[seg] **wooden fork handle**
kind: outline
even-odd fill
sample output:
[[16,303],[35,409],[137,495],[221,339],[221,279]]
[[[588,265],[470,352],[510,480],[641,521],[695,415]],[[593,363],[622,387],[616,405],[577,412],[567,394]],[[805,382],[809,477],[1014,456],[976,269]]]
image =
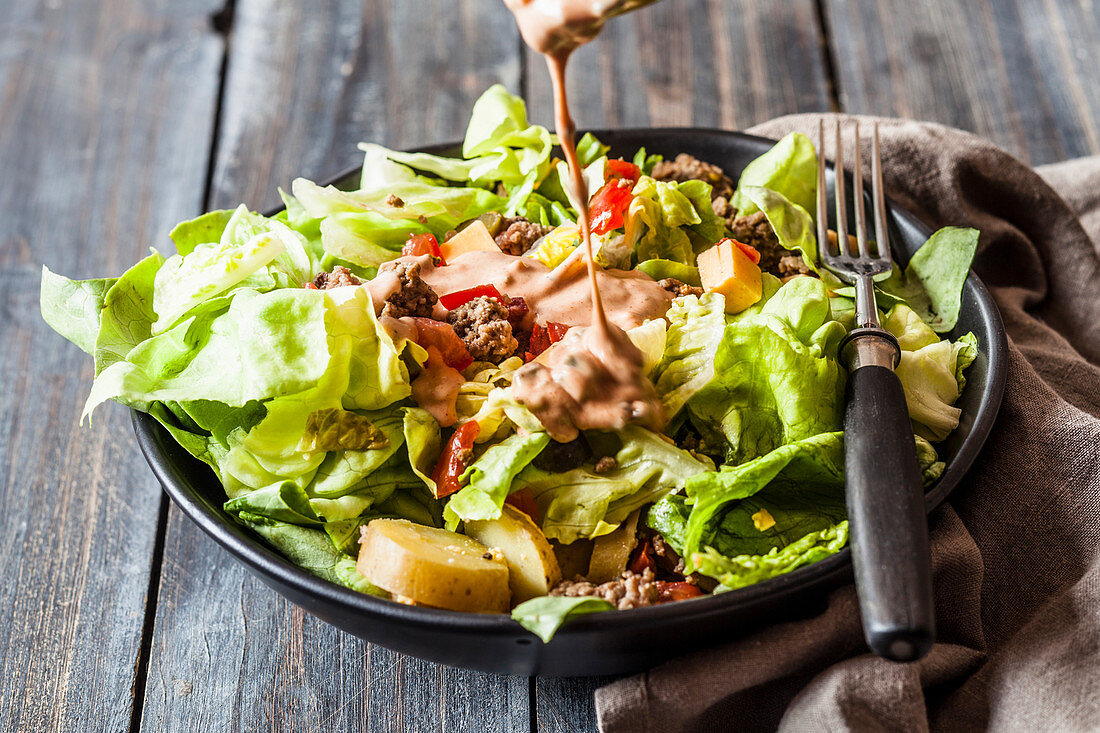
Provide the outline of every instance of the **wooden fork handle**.
[[935,629],[928,536],[921,474],[901,383],[891,367],[871,364],[854,367],[848,378],[845,423],[845,461],[850,538],[855,577],[866,642],[875,654],[899,662],[915,661],[925,655],[934,643]]

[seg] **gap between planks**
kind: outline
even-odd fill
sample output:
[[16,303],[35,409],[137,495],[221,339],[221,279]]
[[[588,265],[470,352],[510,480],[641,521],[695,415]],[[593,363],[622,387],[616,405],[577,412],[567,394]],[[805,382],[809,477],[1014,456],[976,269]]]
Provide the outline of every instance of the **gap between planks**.
[[[162,487],[159,493],[158,513],[140,643],[135,669],[129,733],[139,733],[141,729],[154,631],[157,614],[169,511],[171,501]],[[216,159],[219,147],[221,119],[225,93],[230,44],[229,39],[232,29],[236,0],[225,0],[223,7],[209,16],[210,27],[222,38],[223,45],[213,123],[202,197],[202,206],[204,211],[209,208],[211,202]]]

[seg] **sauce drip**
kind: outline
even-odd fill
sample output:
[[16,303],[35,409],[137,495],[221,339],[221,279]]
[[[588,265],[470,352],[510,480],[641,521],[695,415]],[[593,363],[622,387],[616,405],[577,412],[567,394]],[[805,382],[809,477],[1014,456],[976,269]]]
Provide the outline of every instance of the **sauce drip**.
[[556,131],[568,166],[581,231],[592,302],[591,325],[571,330],[564,339],[545,353],[545,358],[522,367],[516,374],[512,386],[517,400],[532,410],[555,440],[570,441],[583,429],[620,429],[629,423],[637,423],[659,431],[666,417],[653,385],[642,372],[643,356],[621,327],[609,321],[601,298],[600,283],[592,251],[587,188],[575,149],[575,125],[570,114],[566,90],[565,69],[571,52],[596,36],[607,18],[653,1],[649,0],[504,0],[516,18],[526,43],[546,57],[554,94]]

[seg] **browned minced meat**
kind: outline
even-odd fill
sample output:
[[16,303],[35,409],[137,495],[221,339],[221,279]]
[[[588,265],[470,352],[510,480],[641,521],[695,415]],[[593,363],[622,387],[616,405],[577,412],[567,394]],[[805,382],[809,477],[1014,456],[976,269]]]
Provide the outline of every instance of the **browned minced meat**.
[[783,279],[788,279],[795,276],[804,275],[816,276],[806,263],[801,255],[796,253],[791,253],[781,257],[777,267],[779,276]]
[[481,296],[464,303],[448,313],[447,322],[451,324],[457,334],[464,342],[470,354],[475,360],[499,363],[514,353],[518,347],[517,339],[513,336],[512,327],[508,319],[509,309],[493,297]]
[[685,568],[685,564],[683,560],[659,533],[653,532],[650,537],[650,540],[659,565],[667,571],[677,574],[682,575]]
[[653,605],[658,602],[659,590],[652,569],[646,568],[641,575],[626,570],[619,579],[596,585],[579,577],[574,580],[563,581],[550,591],[550,596],[578,597],[595,597],[603,599],[616,606],[618,610],[623,610]]
[[688,295],[702,296],[704,292],[703,288],[688,285],[678,280],[671,278],[665,278],[656,283],[675,297],[680,297]]
[[336,266],[331,273],[326,272],[322,272],[317,275],[311,283],[318,289],[329,289],[351,285],[360,285],[361,281],[347,268],[342,266]]
[[731,196],[734,190],[732,181],[718,166],[705,162],[685,153],[680,153],[673,161],[660,161],[654,166],[652,177],[659,180],[683,182],[690,180],[701,180],[712,185],[712,199]]
[[494,239],[501,251],[507,254],[519,256],[525,253],[536,241],[553,229],[520,217],[515,218],[507,218],[502,221],[500,233],[496,235]]
[[434,306],[438,300],[438,296],[430,286],[420,278],[421,265],[417,262],[409,264],[396,261],[383,264],[380,270],[394,272],[400,280],[400,287],[396,292],[387,297],[380,315],[398,318],[409,316],[416,317],[430,317]]
[[731,235],[736,240],[753,247],[760,253],[761,259],[759,263],[761,269],[779,277],[788,277],[800,274],[812,274],[811,270],[805,265],[800,254],[784,248],[780,244],[770,223],[763,212],[756,212],[748,216],[734,218],[730,224]]
[[396,208],[403,208],[405,205],[404,201],[399,197],[391,193],[386,197],[385,203],[389,206]]
[[618,466],[617,460],[611,456],[604,456],[598,460],[594,468],[594,472],[597,474],[605,474],[615,470]]

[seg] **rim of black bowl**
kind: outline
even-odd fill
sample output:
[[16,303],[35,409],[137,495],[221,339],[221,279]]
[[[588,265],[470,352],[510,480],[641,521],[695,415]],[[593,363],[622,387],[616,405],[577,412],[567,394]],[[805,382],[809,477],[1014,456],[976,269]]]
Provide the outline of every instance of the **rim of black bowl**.
[[[205,533],[254,571],[275,578],[306,596],[314,596],[369,616],[386,616],[414,626],[445,627],[469,631],[519,632],[523,628],[508,615],[473,613],[406,605],[358,592],[322,579],[293,564],[244,527],[235,523],[222,509],[199,499],[162,447],[175,441],[152,416],[132,409],[132,421],[140,449],[166,493]],[[850,548],[846,546],[836,554],[771,579],[720,594],[608,614],[591,614],[569,621],[558,630],[555,639],[574,633],[588,633],[610,623],[622,630],[685,615],[708,614],[728,606],[742,605],[773,594],[782,594],[809,585],[850,565]],[[972,270],[966,279],[975,289],[982,318],[993,325],[993,342],[988,345],[988,377],[971,430],[940,478],[926,492],[926,512],[930,512],[948,496],[975,461],[997,417],[1005,383],[1007,343],[1002,319],[985,285]],[[720,129],[663,127],[591,131],[597,136],[632,135],[665,135],[738,138],[757,144],[773,145],[777,140]],[[890,214],[927,236],[932,232],[917,218],[888,199]],[[353,177],[362,167],[357,165],[323,181],[321,185],[329,185]],[[446,143],[414,148],[420,152],[438,153],[458,148],[461,143]],[[282,206],[263,213],[269,216],[281,210]],[[182,455],[191,457],[177,445]]]

